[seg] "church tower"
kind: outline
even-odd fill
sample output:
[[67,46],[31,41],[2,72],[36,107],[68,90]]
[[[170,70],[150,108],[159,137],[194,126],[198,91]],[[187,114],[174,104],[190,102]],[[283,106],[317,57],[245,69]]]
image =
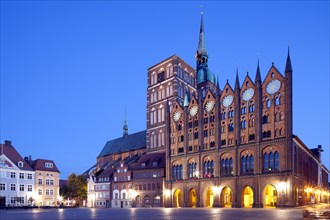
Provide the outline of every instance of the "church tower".
[[174,55],[154,65],[148,69],[147,105],[147,123],[146,146],[148,151],[156,152],[165,152],[165,146],[169,146],[168,126],[168,122],[172,116],[168,114],[172,109],[173,105],[176,101],[182,106],[190,100],[192,96],[196,96],[196,75],[195,70],[184,61],[178,55]]
[[203,16],[203,11],[201,14],[201,20],[199,36],[198,47],[195,57],[196,59],[196,64],[197,86],[197,90],[201,92],[200,97],[200,99],[204,99],[206,94],[206,91],[210,89],[214,95],[217,93],[217,80],[215,76],[210,70],[208,67],[208,53],[206,48],[205,39],[204,25]]

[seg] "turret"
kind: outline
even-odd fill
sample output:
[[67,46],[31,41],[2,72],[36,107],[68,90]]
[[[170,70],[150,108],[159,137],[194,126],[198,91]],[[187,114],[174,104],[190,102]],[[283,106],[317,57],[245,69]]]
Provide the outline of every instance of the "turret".
[[287,137],[292,137],[293,131],[293,106],[292,101],[293,103],[292,93],[293,89],[292,82],[292,67],[291,63],[289,47],[287,57],[285,69],[286,87],[286,105],[287,111],[286,115],[287,121],[286,119],[287,125]]
[[255,139],[257,142],[261,141],[262,137],[262,84],[259,64],[259,60],[258,60],[256,73],[255,82],[256,87],[255,96],[255,124],[256,130]]

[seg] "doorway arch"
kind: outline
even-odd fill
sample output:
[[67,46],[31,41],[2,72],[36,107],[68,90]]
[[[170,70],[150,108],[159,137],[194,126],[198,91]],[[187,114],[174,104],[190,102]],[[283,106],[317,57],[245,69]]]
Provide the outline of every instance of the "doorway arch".
[[249,186],[247,186],[243,188],[242,195],[242,207],[247,208],[252,208],[253,202],[253,191],[251,187]]
[[195,189],[193,187],[191,190],[190,188],[188,202],[188,206],[191,207],[195,208],[197,204],[197,194]]
[[223,207],[231,208],[232,206],[232,192],[230,188],[228,187],[224,187],[221,192],[221,201],[223,205]]
[[207,188],[206,195],[206,207],[211,207],[209,208],[213,207],[214,200],[214,196],[213,192],[211,188]]
[[176,208],[182,207],[182,201],[183,203],[182,199],[183,199],[181,190],[177,189],[174,191],[173,198],[173,207],[178,207]]
[[265,187],[263,195],[263,203],[265,208],[272,208],[276,207],[278,200],[277,195],[277,191],[275,187],[272,185],[270,184]]

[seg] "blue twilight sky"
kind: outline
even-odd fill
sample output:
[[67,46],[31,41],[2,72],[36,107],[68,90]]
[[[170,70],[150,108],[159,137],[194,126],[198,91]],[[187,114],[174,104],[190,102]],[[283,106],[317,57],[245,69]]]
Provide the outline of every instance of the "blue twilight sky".
[[247,71],[254,80],[258,57],[260,61],[261,75],[265,77],[272,63],[283,73],[289,44],[294,76],[293,87],[294,133],[300,137],[309,148],[322,144],[325,151],[322,158],[325,165],[330,168],[329,129],[329,1],[171,1],[1,1],[1,141],[10,140],[22,156],[30,155],[34,158],[53,159],[61,172],[61,178],[66,178],[71,172],[82,173],[96,162],[96,158],[107,141],[122,136],[125,105],[127,109],[127,119],[130,133],[146,129],[146,106],[147,68],[174,54],[178,55],[193,67],[195,67],[194,55],[197,48],[200,19],[200,4],[204,5],[204,18],[206,45],[209,52],[209,67],[219,78],[222,89],[227,79],[233,86],[237,66],[242,83]]

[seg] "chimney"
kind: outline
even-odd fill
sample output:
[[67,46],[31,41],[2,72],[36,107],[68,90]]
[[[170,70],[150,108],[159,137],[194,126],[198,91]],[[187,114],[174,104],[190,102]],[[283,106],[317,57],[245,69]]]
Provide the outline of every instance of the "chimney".
[[7,140],[5,140],[5,146],[10,147],[11,147],[11,141]]
[[321,152],[325,151],[322,149],[322,145],[318,145],[317,152],[318,150],[318,158],[320,162],[321,160]]
[[31,155],[24,157],[24,159],[31,167],[32,164]]

